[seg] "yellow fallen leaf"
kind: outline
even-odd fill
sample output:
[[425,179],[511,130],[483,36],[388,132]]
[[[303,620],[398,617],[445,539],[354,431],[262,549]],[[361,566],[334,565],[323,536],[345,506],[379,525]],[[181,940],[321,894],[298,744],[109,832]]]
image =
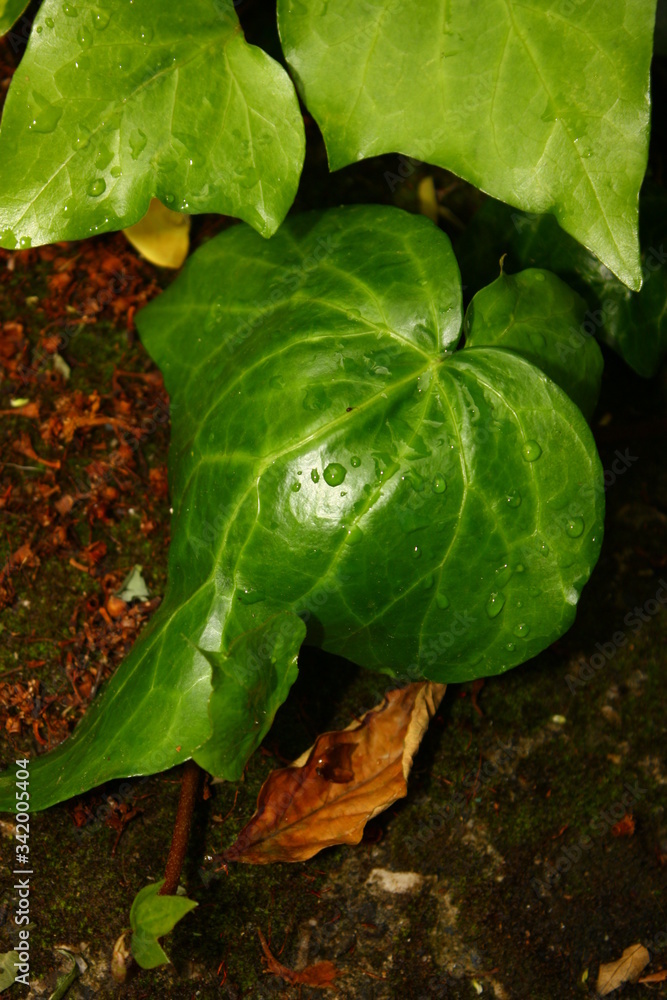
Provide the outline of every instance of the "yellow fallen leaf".
[[186,259],[189,248],[190,216],[173,211],[154,198],[151,202],[147,214],[137,223],[123,231],[129,241],[147,260],[156,265],[171,268],[179,268]]
[[638,943],[625,949],[620,959],[600,966],[596,987],[598,996],[605,996],[617,989],[626,982],[636,982],[640,974],[650,960],[649,952],[644,946]]
[[390,691],[382,702],[344,730],[320,735],[314,745],[289,767],[273,770],[260,790],[256,812],[234,843],[223,855],[224,860],[251,863],[263,863],[307,860],[323,848],[343,843],[356,844],[360,842],[366,822],[407,793],[407,778],[423,735],[445,692],[446,685],[422,682]]

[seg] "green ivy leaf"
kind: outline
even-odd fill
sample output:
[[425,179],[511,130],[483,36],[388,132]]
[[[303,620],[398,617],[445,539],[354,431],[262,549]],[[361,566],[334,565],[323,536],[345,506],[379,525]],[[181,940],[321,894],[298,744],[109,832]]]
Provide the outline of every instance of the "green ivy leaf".
[[448,169],[496,197],[528,211],[552,213],[565,230],[594,252],[623,281],[636,290],[641,284],[637,238],[637,196],[647,163],[649,124],[649,74],[656,3],[639,0],[610,0],[606,3],[528,5],[517,0],[428,0],[417,7],[394,0],[279,0],[279,25],[284,50],[306,104],[323,132],[332,169],[380,153],[401,152]]
[[154,195],[169,207],[188,213],[217,212],[241,217],[267,237],[279,226],[294,198],[304,157],[304,132],[296,95],[286,72],[263,51],[245,42],[231,0],[194,0],[188,5],[150,0],[130,5],[103,0],[95,6],[44,0],[25,54],[9,88],[0,131],[0,245],[12,248],[86,236],[133,225],[144,216]]
[[632,293],[594,256],[559,229],[551,217],[517,212],[499,202],[489,199],[477,213],[462,240],[457,253],[466,286],[475,291],[497,276],[500,256],[506,253],[505,270],[532,266],[545,267],[559,275],[586,300],[589,308],[582,327],[587,334],[594,334],[607,343],[639,374],[645,377],[653,377],[667,352],[667,252],[664,239],[667,228],[667,194],[660,188],[646,181],[640,200],[640,229],[643,284],[640,293]]
[[131,951],[138,964],[145,969],[151,969],[171,961],[158,943],[158,939],[169,933],[184,916],[199,904],[181,895],[158,895],[159,891],[164,883],[164,879],[156,883],[148,885],[141,889],[134,900],[130,912],[130,922],[132,930]]
[[596,404],[600,390],[603,361],[597,342],[583,331],[586,309],[586,302],[565,283],[549,271],[530,269],[513,276],[503,274],[474,297],[467,310],[465,320],[466,347],[492,346],[509,348],[539,367],[568,394],[589,421]]
[[[358,207],[294,216],[269,243],[245,226],[233,227],[199,248],[174,284],[137,317],[141,338],[163,372],[172,403],[171,490],[174,511],[167,595],[149,627],[69,741],[55,752],[31,762],[31,803],[37,809],[112,777],[161,770],[191,755],[220,777],[235,778],[270,723],[270,714],[290,686],[300,636],[295,614],[308,626],[306,641],[396,677],[459,681],[504,671],[541,651],[572,623],[578,596],[600,552],[604,498],[601,468],[590,431],[577,407],[545,374],[516,353],[490,346],[453,353],[461,333],[461,293],[458,269],[447,237],[427,220],[392,208]],[[14,787],[9,774],[0,779],[0,808],[12,808]]]
[[198,763],[213,774],[225,774],[228,780],[240,780],[247,761],[272,724],[276,711],[285,700],[298,673],[297,656],[306,634],[306,625],[295,615],[284,611],[233,641],[227,654],[201,650],[212,666],[212,692],[209,703],[212,736],[193,756]]
[[0,36],[4,35],[15,23],[29,4],[24,0],[0,0]]

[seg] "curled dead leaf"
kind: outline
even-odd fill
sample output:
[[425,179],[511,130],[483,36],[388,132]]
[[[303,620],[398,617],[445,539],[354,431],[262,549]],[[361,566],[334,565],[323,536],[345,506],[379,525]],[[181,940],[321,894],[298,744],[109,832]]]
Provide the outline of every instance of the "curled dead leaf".
[[407,793],[407,780],[414,757],[425,731],[445,692],[445,685],[423,682],[390,691],[382,702],[344,730],[324,734],[291,766],[273,771],[260,790],[256,811],[233,845],[222,855],[225,861],[263,863],[307,860],[323,848],[343,843],[356,844],[361,841],[366,823]]
[[267,972],[278,976],[292,985],[302,985],[318,988],[333,988],[333,981],[342,973],[329,961],[323,961],[307,967],[298,972],[290,969],[278,962],[272,954],[260,928],[258,928],[258,934],[264,955]]
[[617,989],[626,982],[636,982],[640,974],[650,960],[649,951],[638,942],[626,948],[623,952],[621,958],[613,962],[600,965],[596,987],[598,996],[605,996]]

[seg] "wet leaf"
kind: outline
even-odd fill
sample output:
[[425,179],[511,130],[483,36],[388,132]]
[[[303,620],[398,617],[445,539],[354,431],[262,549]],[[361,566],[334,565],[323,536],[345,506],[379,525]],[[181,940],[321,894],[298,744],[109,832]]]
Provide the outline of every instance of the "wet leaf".
[[398,152],[444,167],[496,197],[531,212],[551,212],[563,228],[591,250],[623,281],[636,290],[641,284],[637,234],[637,196],[646,169],[649,129],[649,75],[656,4],[610,0],[604,4],[527,5],[516,0],[426,0],[418,7],[393,0],[311,0],[307,3],[280,0],[278,7],[282,44],[305,103],[323,132],[332,169],[381,153]]
[[291,766],[273,771],[260,790],[256,813],[224,855],[225,860],[252,863],[304,861],[325,848],[338,844],[356,844],[361,841],[366,823],[407,793],[407,778],[422,737],[445,692],[445,685],[419,683],[389,692],[383,702],[344,730],[321,735],[310,750]]
[[164,883],[164,879],[142,888],[134,899],[130,912],[130,922],[132,930],[131,951],[138,964],[145,969],[150,969],[169,962],[169,958],[159,944],[158,939],[169,933],[178,921],[199,904],[181,895],[158,895],[159,891]]
[[294,198],[304,156],[303,124],[295,91],[285,70],[260,49],[245,42],[232,0],[193,0],[186,6],[173,0],[145,0],[136,4],[102,2],[98,6],[43,0],[26,51],[9,87],[0,129],[0,244],[10,249],[82,237],[132,226],[144,217],[154,196],[169,208],[192,214],[213,212],[242,217],[267,237],[279,226]]
[[147,213],[138,223],[124,230],[124,234],[132,245],[149,261],[155,265],[175,269],[181,267],[187,256],[189,248],[190,216],[175,212],[166,207],[157,199],[152,199]]
[[636,982],[641,972],[650,961],[650,955],[646,948],[638,943],[626,948],[618,960],[601,965],[599,970],[596,989],[599,996],[605,996],[617,989],[625,983]]

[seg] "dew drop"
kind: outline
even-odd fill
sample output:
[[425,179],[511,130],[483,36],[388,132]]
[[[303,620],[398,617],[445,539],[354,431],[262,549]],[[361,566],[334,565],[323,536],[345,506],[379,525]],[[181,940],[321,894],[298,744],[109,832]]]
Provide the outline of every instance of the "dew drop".
[[505,595],[501,592],[496,593],[492,593],[486,605],[486,612],[488,617],[492,619],[496,617],[502,610],[505,603]]
[[363,532],[359,526],[356,525],[348,530],[345,540],[348,545],[357,545],[363,540]]
[[39,95],[33,94],[33,100],[38,107],[31,122],[28,127],[30,131],[42,134],[50,133],[54,131],[63,113],[62,108],[58,108],[50,104],[43,98]]
[[301,488],[301,484],[297,482],[296,482],[292,484],[291,489],[294,492],[299,492]]
[[43,26],[40,25],[36,27],[36,31],[39,35],[40,34],[43,32]]
[[137,128],[132,130],[129,137],[129,142],[132,159],[136,160],[142,154],[147,142],[147,135],[140,129]]
[[170,205],[174,203],[175,199],[174,195],[170,193],[169,193],[165,195],[164,200],[166,205]]
[[351,459],[351,464],[354,468],[358,468],[360,466],[361,462],[360,458],[357,456],[353,456]]
[[98,30],[105,30],[111,19],[111,15],[108,11],[102,10],[96,10],[93,14],[93,26]]
[[32,244],[31,237],[25,236],[20,238],[18,245],[20,249],[25,249],[30,248]]
[[317,470],[318,469],[312,469],[311,472],[311,479],[314,483],[318,483],[320,478],[319,474]]
[[566,531],[569,536],[573,538],[577,538],[583,533],[584,527],[584,522],[583,518],[577,516],[569,520],[566,526]]
[[506,500],[509,506],[513,508],[520,506],[522,499],[520,494],[517,490],[513,490],[507,494]]
[[149,26],[142,26],[140,30],[140,38],[143,44],[148,44],[152,40],[153,34],[153,29]]
[[526,462],[534,462],[541,456],[542,452],[541,446],[534,440],[527,440],[522,447],[522,456]]
[[97,197],[104,193],[106,189],[106,181],[102,178],[96,178],[88,184],[86,191],[89,196],[93,197]]
[[90,30],[83,24],[79,29],[77,35],[78,41],[82,48],[88,48],[92,45],[93,39]]
[[420,558],[421,554],[421,549],[419,546],[415,546],[412,553],[414,559],[415,558]]
[[446,594],[439,592],[436,596],[436,603],[438,607],[442,610],[446,610],[450,606],[450,602]]
[[323,471],[323,477],[329,486],[334,487],[342,484],[346,476],[347,471],[345,467],[339,463],[333,463],[329,464]]
[[95,160],[95,167],[99,170],[104,170],[112,160],[113,155],[107,147],[102,147],[97,154]]
[[71,146],[75,151],[84,149],[88,146],[91,136],[91,132],[89,128],[82,124],[78,124],[76,128],[75,136]]
[[538,541],[538,550],[541,555],[545,557],[549,555],[550,550],[548,544],[544,541]]
[[526,637],[530,631],[530,627],[525,623],[520,623],[515,627],[513,631],[515,636],[522,638]]
[[507,650],[511,652],[515,649],[515,643],[509,641],[506,645]]
[[53,18],[49,17],[48,17],[46,18],[45,19],[45,23],[48,28],[52,29],[54,26],[54,22]]
[[62,5],[62,9],[66,16],[74,18],[78,16],[78,10],[75,5],[69,3],[65,3]]
[[261,602],[265,599],[265,594],[260,590],[237,589],[235,595],[240,602],[245,605],[250,605]]
[[120,165],[115,165],[110,169],[110,173],[113,178],[117,178],[121,176],[122,172]]
[[428,575],[424,577],[423,584],[424,589],[430,589],[433,585],[434,579],[432,574],[428,574]]
[[433,492],[437,494],[441,494],[445,492],[447,488],[447,483],[444,475],[438,473],[434,478],[432,482],[432,488]]

